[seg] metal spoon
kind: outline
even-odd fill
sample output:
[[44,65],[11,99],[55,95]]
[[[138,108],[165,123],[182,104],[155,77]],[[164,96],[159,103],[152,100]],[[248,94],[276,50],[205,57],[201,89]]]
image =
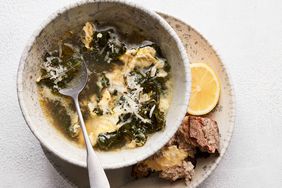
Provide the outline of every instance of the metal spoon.
[[90,185],[91,188],[110,188],[109,182],[106,175],[104,170],[101,165],[97,156],[93,148],[89,138],[87,132],[83,118],[79,104],[78,97],[80,93],[86,85],[88,78],[87,70],[86,66],[84,62],[82,62],[81,65],[78,75],[70,82],[66,88],[62,89],[59,90],[60,93],[64,95],[69,96],[73,99],[80,122],[80,124],[83,134],[87,151],[87,163],[88,173]]

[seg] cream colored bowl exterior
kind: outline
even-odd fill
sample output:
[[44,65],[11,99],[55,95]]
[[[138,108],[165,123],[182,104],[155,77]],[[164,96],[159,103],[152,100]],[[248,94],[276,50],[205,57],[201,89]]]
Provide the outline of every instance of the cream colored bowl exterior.
[[173,82],[173,99],[166,118],[167,124],[164,130],[153,135],[148,140],[144,146],[134,149],[123,150],[111,152],[98,152],[98,156],[104,168],[109,169],[118,168],[128,166],[146,158],[154,153],[159,149],[173,136],[180,124],[185,114],[189,99],[190,89],[190,75],[189,62],[184,48],[180,40],[175,32],[165,20],[155,13],[130,3],[126,3],[122,1],[98,1],[90,2],[83,2],[67,7],[51,16],[32,37],[23,52],[18,70],[17,86],[19,103],[26,121],[31,130],[44,147],[62,159],[73,164],[86,168],[86,152],[83,148],[79,148],[61,135],[50,123],[45,117],[40,106],[37,92],[36,79],[39,75],[43,54],[55,44],[58,37],[62,35],[65,31],[81,29],[80,26],[89,21],[97,20],[111,24],[123,23],[119,25],[121,31],[134,32],[137,30],[142,29],[145,36],[159,44],[165,56],[171,65],[172,78]]

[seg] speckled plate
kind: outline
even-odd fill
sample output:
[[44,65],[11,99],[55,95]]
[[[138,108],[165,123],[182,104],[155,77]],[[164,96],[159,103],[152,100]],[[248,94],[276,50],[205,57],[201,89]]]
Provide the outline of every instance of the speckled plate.
[[[214,119],[218,122],[221,137],[220,138],[220,156],[216,157],[211,157],[204,159],[198,160],[197,166],[192,181],[186,186],[183,181],[178,181],[174,183],[170,183],[166,181],[161,180],[157,177],[152,177],[135,180],[130,177],[131,167],[107,171],[107,174],[110,180],[111,186],[112,188],[122,187],[131,188],[129,187],[140,188],[154,188],[159,187],[166,188],[170,187],[174,188],[195,187],[208,177],[216,167],[222,158],[229,144],[232,135],[235,119],[235,100],[233,87],[227,71],[216,52],[203,36],[190,26],[175,18],[164,14],[160,14],[175,30],[181,39],[185,47],[191,63],[196,63],[203,62],[209,64],[217,73],[221,81],[222,88],[220,100],[217,106],[208,116]],[[44,150],[47,157],[58,171],[71,183],[80,187],[87,187],[88,185],[87,173],[85,169],[74,166],[63,161],[53,155],[49,151]]]

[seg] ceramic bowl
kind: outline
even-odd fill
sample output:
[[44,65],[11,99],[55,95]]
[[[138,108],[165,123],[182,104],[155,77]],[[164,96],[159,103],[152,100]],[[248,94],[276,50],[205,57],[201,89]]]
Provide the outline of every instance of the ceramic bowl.
[[26,122],[33,133],[43,146],[60,158],[71,163],[82,167],[86,167],[86,152],[84,148],[79,148],[61,135],[58,131],[46,118],[39,104],[39,97],[37,91],[36,79],[40,73],[40,66],[43,54],[54,45],[58,41],[58,37],[63,35],[66,31],[79,29],[85,22],[97,20],[97,21],[109,24],[119,24],[119,31],[129,33],[140,32],[149,39],[156,42],[160,47],[171,66],[171,73],[173,84],[173,98],[166,119],[166,126],[164,130],[152,135],[144,146],[133,149],[123,149],[118,151],[98,152],[98,156],[102,164],[105,169],[110,169],[123,167],[131,165],[146,158],[154,153],[162,147],[174,134],[178,128],[185,114],[189,99],[190,89],[190,75],[189,62],[184,48],[180,40],[175,32],[165,20],[155,13],[134,4],[128,3],[121,1],[96,1],[90,2],[83,2],[67,7],[51,16],[32,37],[28,43],[22,55],[18,70],[17,86],[19,103]]

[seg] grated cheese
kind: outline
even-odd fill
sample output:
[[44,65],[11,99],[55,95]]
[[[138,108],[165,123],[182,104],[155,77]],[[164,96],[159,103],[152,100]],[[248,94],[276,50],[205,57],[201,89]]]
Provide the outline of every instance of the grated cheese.
[[97,36],[97,38],[102,38],[103,34],[102,36],[102,33],[98,33]]
[[151,109],[149,115],[150,119],[152,117],[154,110],[156,106],[155,104]]
[[[89,111],[93,112],[96,107],[100,108],[103,112],[103,116],[93,115],[91,122],[89,119],[88,123],[91,127],[93,133],[91,134],[92,144],[95,144],[99,133],[108,132],[115,130],[127,123],[131,122],[131,119],[128,119],[124,122],[118,123],[120,115],[128,113],[132,114],[144,123],[151,123],[150,119],[145,118],[140,115],[140,111],[143,103],[150,100],[150,94],[143,93],[143,88],[138,81],[138,75],[130,73],[137,67],[140,68],[140,71],[143,76],[147,76],[148,70],[151,77],[164,76],[166,72],[162,70],[164,63],[164,61],[155,57],[156,51],[150,47],[143,47],[145,48],[127,50],[126,53],[119,58],[124,64],[124,66],[116,66],[109,72],[104,72],[105,76],[109,81],[109,86],[103,89],[100,101],[97,101],[97,97],[92,97],[92,101],[87,104]],[[162,107],[161,111],[165,111],[168,107],[168,101],[165,96],[161,96],[161,100],[164,102],[163,106],[159,106],[157,107]],[[149,116],[151,118],[156,107],[155,105],[150,109]],[[97,83],[101,89],[103,88],[99,80]],[[110,58],[106,55],[105,59],[106,63]],[[152,65],[153,65],[151,69],[142,69]],[[135,143],[131,143],[130,146],[135,147]],[[111,96],[115,91],[117,94]],[[115,50],[113,47],[111,50]]]

